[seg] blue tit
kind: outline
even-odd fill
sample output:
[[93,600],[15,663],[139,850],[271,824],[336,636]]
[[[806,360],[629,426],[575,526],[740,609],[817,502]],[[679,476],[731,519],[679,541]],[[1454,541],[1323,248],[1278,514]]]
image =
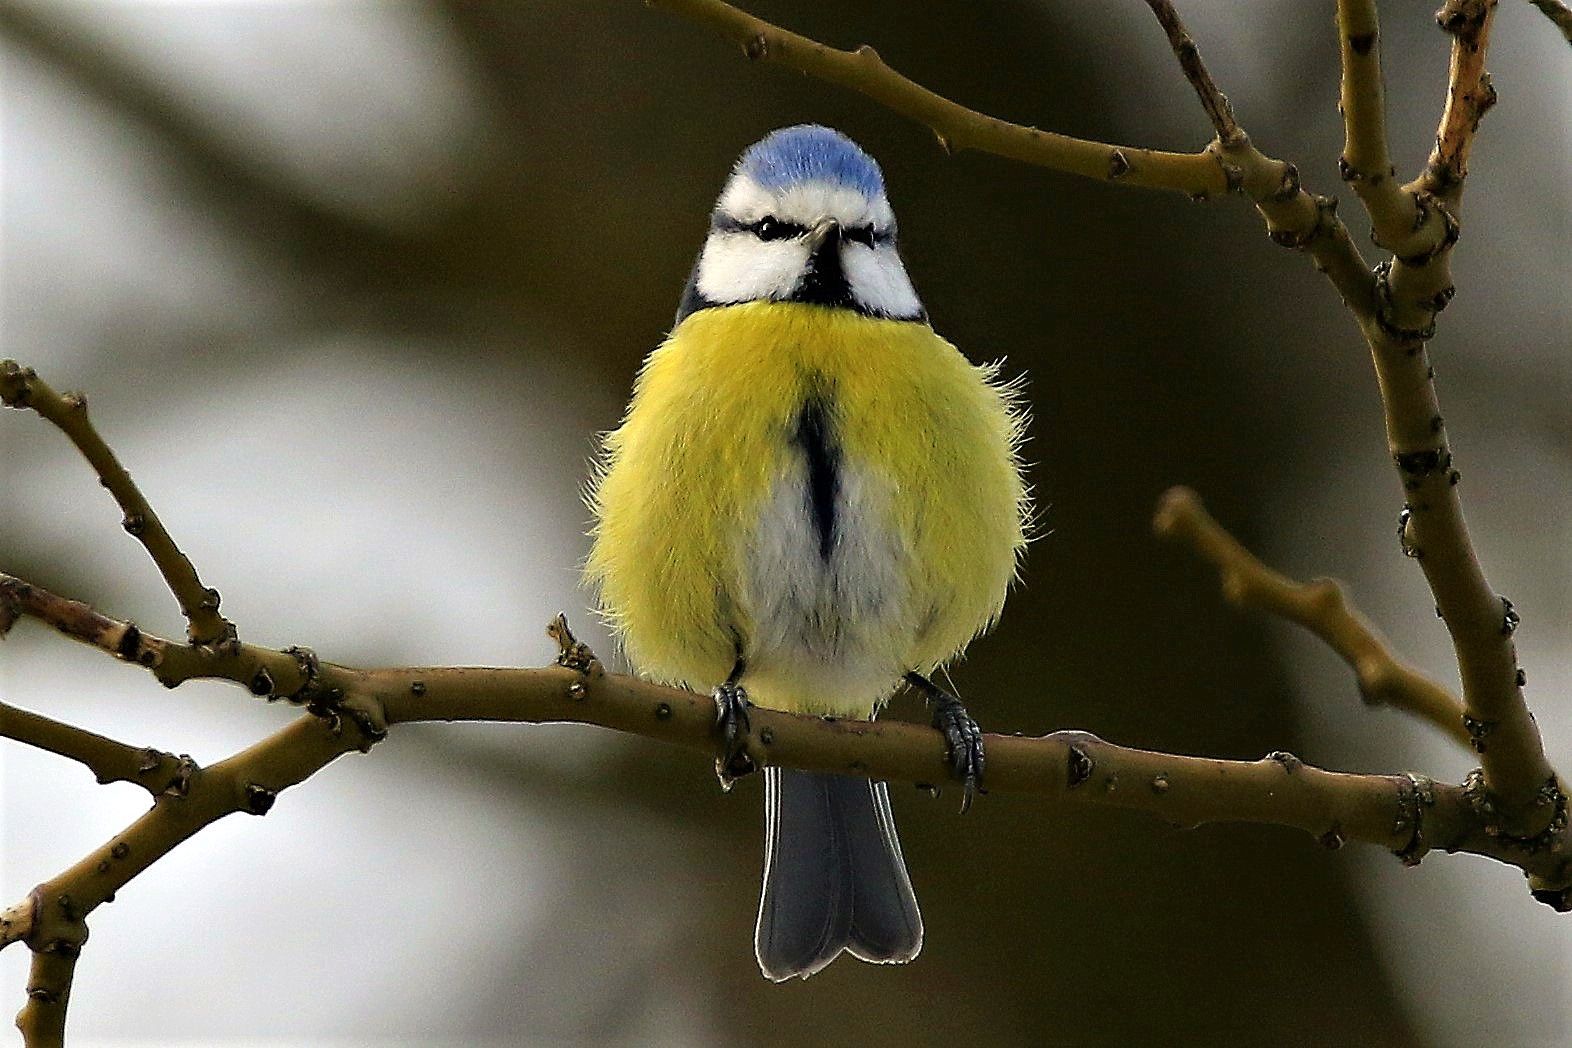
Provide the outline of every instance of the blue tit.
[[[714,692],[731,760],[745,759],[737,736],[748,705],[799,713],[870,720],[904,680],[927,696],[968,799],[983,770],[980,732],[957,700],[928,679],[998,619],[1025,546],[1030,503],[1018,453],[1025,421],[1017,386],[1000,382],[998,365],[976,366],[934,332],[897,249],[895,221],[878,164],[847,137],[819,125],[778,129],[745,151],[724,186],[670,335],[646,360],[622,425],[608,435],[588,495],[595,522],[586,575],[634,667],[651,679]],[[909,962],[921,949],[923,926],[882,781],[767,767],[765,874],[754,940],[759,966],[771,981],[817,973],[844,951],[877,964]]]

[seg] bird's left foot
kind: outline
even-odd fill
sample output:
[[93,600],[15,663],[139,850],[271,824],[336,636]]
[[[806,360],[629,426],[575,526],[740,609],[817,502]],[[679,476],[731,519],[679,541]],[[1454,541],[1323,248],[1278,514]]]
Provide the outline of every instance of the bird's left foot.
[[716,707],[716,727],[721,739],[721,749],[716,758],[716,774],[723,788],[729,790],[736,779],[756,771],[756,766],[747,750],[747,736],[752,731],[748,712],[750,706],[744,688],[734,680],[729,680],[714,689],[713,696]]
[[932,710],[932,725],[945,735],[950,774],[963,785],[961,813],[969,811],[975,794],[987,792],[982,788],[985,760],[981,730],[960,699],[920,674],[908,672],[906,680],[923,693]]

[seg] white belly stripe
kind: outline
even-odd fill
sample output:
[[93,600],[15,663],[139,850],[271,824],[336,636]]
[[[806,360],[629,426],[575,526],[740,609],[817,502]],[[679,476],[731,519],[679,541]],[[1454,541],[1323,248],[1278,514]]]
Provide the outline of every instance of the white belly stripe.
[[806,464],[796,464],[767,500],[751,542],[743,548],[746,612],[754,627],[747,654],[757,699],[844,715],[866,717],[894,688],[907,667],[900,664],[914,633],[907,597],[907,550],[889,518],[887,484],[853,463],[842,463],[835,495],[835,540],[828,560],[823,558],[809,498]]

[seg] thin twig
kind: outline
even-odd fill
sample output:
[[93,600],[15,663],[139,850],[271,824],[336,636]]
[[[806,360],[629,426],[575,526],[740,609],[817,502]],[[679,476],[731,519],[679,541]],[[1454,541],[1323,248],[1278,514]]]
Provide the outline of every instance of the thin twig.
[[1347,599],[1340,586],[1328,578],[1300,584],[1267,567],[1211,517],[1194,491],[1178,486],[1163,494],[1153,525],[1158,535],[1182,541],[1219,570],[1224,596],[1237,606],[1269,612],[1304,627],[1332,648],[1353,670],[1361,694],[1368,703],[1389,705],[1426,721],[1466,748],[1471,744],[1460,702],[1439,683],[1397,658],[1384,637]]
[[1462,181],[1466,177],[1468,157],[1482,117],[1498,98],[1484,63],[1498,0],[1446,0],[1436,17],[1441,27],[1453,37],[1449,70],[1447,97],[1430,160],[1419,186],[1449,202],[1460,194]]
[[58,394],[31,369],[22,368],[13,360],[0,361],[0,402],[17,409],[30,408],[65,433],[91,465],[124,512],[123,527],[146,547],[188,621],[189,638],[195,643],[216,644],[234,638],[235,626],[219,614],[219,591],[204,586],[190,560],[181,552],[130,476],[89,421],[85,394]]
[[1531,4],[1541,11],[1561,32],[1568,42],[1572,45],[1572,8],[1557,0],[1528,0]]
[[1379,21],[1375,0],[1337,0],[1341,69],[1340,109],[1345,123],[1345,146],[1338,166],[1343,179],[1353,187],[1371,220],[1376,243],[1396,251],[1414,233],[1419,212],[1414,193],[1399,184],[1390,157],[1387,135]]
[[27,939],[31,933],[33,922],[33,907],[30,901],[11,906],[0,912],[0,948]]
[[1429,340],[1434,335],[1437,315],[1448,304],[1454,293],[1450,264],[1452,250],[1460,235],[1460,205],[1468,158],[1481,119],[1497,98],[1484,64],[1497,0],[1448,0],[1437,14],[1438,23],[1453,37],[1446,99],[1430,157],[1422,173],[1403,187],[1404,193],[1412,196],[1418,208],[1412,233],[1385,243],[1396,255],[1383,271],[1377,317],[1382,336],[1412,346]]
[[155,798],[166,791],[181,789],[197,768],[189,756],[178,756],[147,747],[137,747],[0,702],[0,735],[77,761],[92,771],[100,785],[124,780],[142,786]]
[[892,111],[927,126],[947,151],[978,150],[1085,177],[1137,186],[1178,191],[1194,197],[1217,196],[1227,191],[1223,173],[1206,153],[1186,154],[1164,152],[1091,141],[1012,123],[966,108],[929,90],[890,68],[871,47],[863,46],[853,51],[839,50],[784,29],[717,0],[645,0],[649,4],[710,25],[740,48],[749,59],[779,64],[866,95]]
[[330,668],[322,667],[308,648],[292,648],[281,651],[247,645],[233,638],[221,645],[180,644],[143,631],[133,623],[109,618],[82,602],[70,600],[0,572],[0,609],[46,621],[60,632],[116,658],[146,668],[167,688],[197,677],[216,677],[244,684],[258,697],[288,700],[330,720],[347,715],[375,739],[384,728],[380,708],[349,691]]
[[1176,10],[1168,0],[1147,0],[1167,36],[1186,77],[1191,83],[1218,135],[1209,148],[1222,167],[1230,191],[1241,193],[1253,202],[1274,242],[1309,254],[1317,270],[1327,275],[1357,318],[1374,316],[1378,308],[1377,285],[1366,263],[1336,211],[1336,198],[1308,193],[1302,187],[1296,165],[1267,156],[1257,148],[1233,116],[1232,110],[1217,86]]
[[1216,133],[1218,140],[1225,146],[1240,140],[1243,132],[1235,118],[1230,103],[1218,87],[1202,60],[1197,46],[1180,19],[1170,0],[1146,0],[1164,30],[1182,71],[1194,90]]

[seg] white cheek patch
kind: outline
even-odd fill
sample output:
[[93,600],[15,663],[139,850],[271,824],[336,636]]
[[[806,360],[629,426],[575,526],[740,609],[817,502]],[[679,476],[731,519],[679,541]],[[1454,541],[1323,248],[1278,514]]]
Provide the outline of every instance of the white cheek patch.
[[762,241],[749,233],[716,231],[709,235],[698,264],[697,290],[702,297],[719,305],[765,299],[781,300],[790,296],[807,265],[808,250],[805,244],[796,240]]
[[872,312],[900,319],[913,319],[923,315],[923,307],[893,245],[887,243],[871,248],[861,244],[849,243],[842,248],[842,266],[853,296],[861,306]]

